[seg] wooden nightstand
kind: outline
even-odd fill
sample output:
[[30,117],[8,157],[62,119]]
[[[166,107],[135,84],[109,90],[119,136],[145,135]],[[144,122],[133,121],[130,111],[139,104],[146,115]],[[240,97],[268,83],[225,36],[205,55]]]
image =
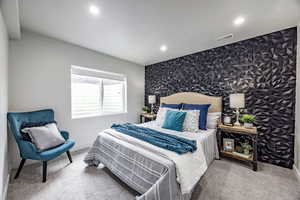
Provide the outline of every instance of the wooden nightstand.
[[[248,129],[241,126],[229,126],[221,124],[219,125],[218,126],[218,130],[217,134],[219,151],[220,152],[220,156],[224,157],[228,157],[232,158],[252,164],[253,170],[257,172],[257,141],[258,137],[257,128],[255,127]],[[251,138],[253,151],[252,152],[252,156],[249,158],[244,157],[231,152],[227,152],[223,150],[222,132],[225,132],[233,134],[242,135],[246,135],[250,137]]]
[[145,114],[141,114],[140,117],[140,123],[147,122],[155,120],[157,115],[156,114],[146,113]]

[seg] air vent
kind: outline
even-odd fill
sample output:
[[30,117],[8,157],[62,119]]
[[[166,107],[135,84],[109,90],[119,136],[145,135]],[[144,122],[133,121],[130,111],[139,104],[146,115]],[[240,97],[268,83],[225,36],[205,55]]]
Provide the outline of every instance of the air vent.
[[232,38],[233,36],[233,34],[227,34],[229,35],[225,35],[217,38],[216,40],[218,41]]

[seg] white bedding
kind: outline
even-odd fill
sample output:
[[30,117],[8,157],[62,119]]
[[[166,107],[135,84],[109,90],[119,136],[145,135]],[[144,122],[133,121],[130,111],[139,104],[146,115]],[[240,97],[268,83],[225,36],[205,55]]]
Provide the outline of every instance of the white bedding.
[[109,130],[114,132],[114,135],[118,137],[136,144],[148,150],[158,153],[158,154],[166,157],[171,160],[175,163],[177,177],[177,181],[180,185],[181,190],[182,194],[191,193],[195,186],[207,169],[208,166],[216,156],[216,145],[215,134],[216,130],[212,129],[198,133],[184,132],[179,132],[161,128],[157,125],[155,121],[154,121],[138,125],[141,126],[154,129],[165,133],[172,134],[189,139],[196,140],[197,142],[197,150],[192,153],[188,153],[181,155],[171,151],[155,146],[151,144],[124,134],[118,132],[111,129]]
[[185,132],[179,132],[167,129],[161,128],[161,127],[157,125],[155,121],[154,121],[149,122],[137,125],[141,126],[154,129],[160,131],[171,134],[173,134],[184,137],[188,139],[198,140],[202,141],[202,143],[207,164],[209,166],[214,159],[219,159],[219,154],[216,134],[217,130],[215,129],[199,130],[201,131],[197,133]]

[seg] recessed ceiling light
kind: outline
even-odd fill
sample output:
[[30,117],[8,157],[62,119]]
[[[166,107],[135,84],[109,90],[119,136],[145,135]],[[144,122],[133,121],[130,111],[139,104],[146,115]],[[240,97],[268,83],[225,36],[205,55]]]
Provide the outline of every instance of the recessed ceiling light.
[[239,25],[243,24],[245,22],[245,18],[243,17],[238,17],[234,20],[234,24],[238,26]]
[[99,15],[100,11],[98,7],[94,5],[90,5],[89,10],[91,14],[97,16],[95,15]]
[[161,45],[160,48],[161,51],[164,52],[167,50],[167,46],[165,45]]

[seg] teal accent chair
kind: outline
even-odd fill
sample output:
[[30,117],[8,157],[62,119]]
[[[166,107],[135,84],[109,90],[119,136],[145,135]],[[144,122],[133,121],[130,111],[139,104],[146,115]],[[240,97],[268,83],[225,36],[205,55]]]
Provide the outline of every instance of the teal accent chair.
[[47,161],[51,160],[62,154],[66,152],[70,162],[72,163],[71,155],[69,151],[74,145],[75,141],[69,138],[69,133],[65,131],[61,131],[61,135],[63,136],[66,141],[65,143],[61,145],[54,148],[49,149],[42,152],[39,152],[34,144],[28,141],[23,140],[23,136],[22,136],[20,131],[22,123],[27,122],[47,122],[54,121],[54,111],[51,109],[42,110],[30,112],[21,112],[15,113],[11,112],[7,114],[8,121],[9,123],[10,131],[14,136],[16,140],[22,160],[21,161],[19,167],[15,176],[15,180],[19,176],[24,164],[27,159],[36,160],[42,161],[43,165],[43,182],[46,182],[47,170]]

